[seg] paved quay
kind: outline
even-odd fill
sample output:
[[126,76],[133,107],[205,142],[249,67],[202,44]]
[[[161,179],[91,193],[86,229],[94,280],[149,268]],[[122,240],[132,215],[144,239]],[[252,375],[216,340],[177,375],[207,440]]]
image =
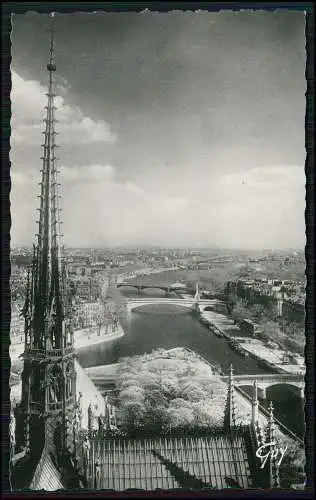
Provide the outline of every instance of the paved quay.
[[266,363],[269,367],[273,367],[280,372],[295,374],[304,374],[306,370],[304,357],[297,354],[288,352],[282,349],[274,342],[265,342],[257,338],[242,336],[239,327],[235,325],[233,320],[222,314],[211,311],[205,311],[201,313],[201,317],[209,324],[219,331],[236,346],[236,350],[245,355],[250,355],[259,360]]
[[109,333],[102,332],[98,333],[96,329],[90,330],[92,329],[84,330],[80,330],[75,332],[74,337],[74,341],[75,349],[78,350],[82,349],[88,346],[109,342],[112,340],[120,338],[124,336],[124,330],[119,324],[118,327],[114,330]]

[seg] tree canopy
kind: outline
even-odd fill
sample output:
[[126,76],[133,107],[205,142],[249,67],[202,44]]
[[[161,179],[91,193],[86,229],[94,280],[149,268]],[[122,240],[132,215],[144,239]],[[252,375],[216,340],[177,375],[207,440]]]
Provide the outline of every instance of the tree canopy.
[[120,420],[120,425],[127,431],[142,428],[149,430],[160,430],[181,427],[188,427],[219,426],[223,424],[224,402],[226,391],[226,386],[221,380],[219,374],[203,363],[199,359],[194,353],[183,356],[183,350],[181,356],[175,352],[170,354],[160,350],[148,355],[122,359],[120,363],[118,385],[118,401]]

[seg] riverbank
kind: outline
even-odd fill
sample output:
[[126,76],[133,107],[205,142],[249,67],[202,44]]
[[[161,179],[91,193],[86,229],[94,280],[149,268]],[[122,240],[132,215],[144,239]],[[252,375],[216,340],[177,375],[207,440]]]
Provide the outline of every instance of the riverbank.
[[[78,330],[74,331],[74,347],[79,356],[86,351],[96,346],[108,345],[112,348],[116,341],[122,338],[125,334],[124,330],[119,323],[116,329],[109,333],[98,333],[97,327]],[[11,376],[15,381],[16,373],[19,374],[23,368],[23,361],[24,343],[12,344],[9,349],[11,362]]]
[[281,349],[276,343],[263,341],[260,339],[243,336],[238,326],[234,324],[234,321],[222,314],[211,311],[205,311],[200,314],[199,320],[205,326],[215,335],[226,339],[234,350],[245,357],[251,356],[251,357],[270,370],[273,370],[279,373],[305,374],[305,362],[303,357],[297,354],[288,352]]
[[109,342],[115,339],[118,339],[124,336],[124,330],[119,323],[116,329],[109,333],[102,332],[98,333],[98,330],[94,328],[91,328],[74,332],[74,345],[76,350],[82,349],[88,346],[90,347],[98,344],[103,343]]

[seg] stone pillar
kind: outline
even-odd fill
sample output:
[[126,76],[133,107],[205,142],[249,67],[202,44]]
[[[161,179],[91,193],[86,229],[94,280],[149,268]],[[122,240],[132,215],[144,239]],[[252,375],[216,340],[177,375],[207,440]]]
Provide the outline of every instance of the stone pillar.
[[260,387],[258,388],[258,392],[260,399],[261,399],[265,400],[266,398],[266,387]]

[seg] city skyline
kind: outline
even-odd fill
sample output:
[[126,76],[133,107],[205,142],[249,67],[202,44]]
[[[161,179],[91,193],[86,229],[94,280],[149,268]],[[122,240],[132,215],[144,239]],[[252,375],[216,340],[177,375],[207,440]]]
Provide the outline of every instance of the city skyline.
[[[305,23],[304,12],[279,12],[131,14],[55,14],[58,92],[57,105],[59,155],[63,200],[64,244],[71,247],[157,246],[164,247],[289,248],[304,248],[305,172],[304,122],[305,116]],[[32,14],[13,17],[12,46],[12,96],[11,178],[12,246],[30,246],[35,228],[43,124],[41,120],[46,100],[47,16]]]

